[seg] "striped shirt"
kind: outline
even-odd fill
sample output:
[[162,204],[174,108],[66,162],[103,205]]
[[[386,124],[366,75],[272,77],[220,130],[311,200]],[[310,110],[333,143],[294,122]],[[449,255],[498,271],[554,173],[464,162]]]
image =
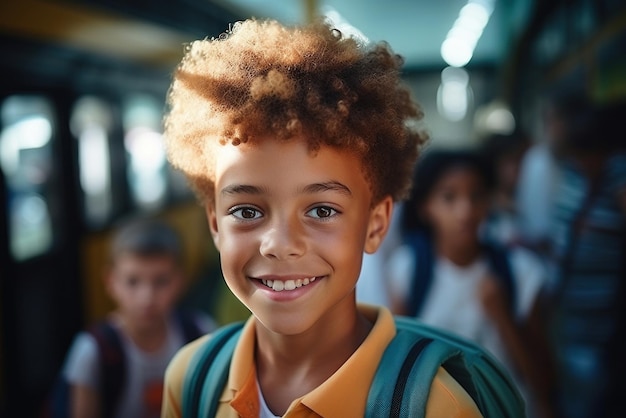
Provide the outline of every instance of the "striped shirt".
[[[624,276],[626,219],[619,205],[618,194],[626,188],[626,154],[616,154],[607,160],[602,174],[590,200],[591,181],[572,165],[564,165],[555,198],[552,244],[556,272],[553,283],[555,315],[552,329],[565,392],[574,387],[577,393],[570,393],[570,399],[582,402],[586,398],[598,397],[603,390],[598,383],[605,382],[611,367],[605,363],[606,350],[618,331],[617,313],[620,307]],[[583,414],[584,406],[571,404],[572,408],[576,408]]]

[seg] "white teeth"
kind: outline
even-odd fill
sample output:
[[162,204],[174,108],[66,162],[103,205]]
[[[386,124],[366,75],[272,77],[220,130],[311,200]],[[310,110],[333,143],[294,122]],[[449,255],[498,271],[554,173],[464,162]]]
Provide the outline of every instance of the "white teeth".
[[266,286],[278,292],[285,290],[289,291],[300,287],[305,286],[315,281],[317,277],[315,277],[300,279],[283,281],[266,279],[261,279],[261,282]]

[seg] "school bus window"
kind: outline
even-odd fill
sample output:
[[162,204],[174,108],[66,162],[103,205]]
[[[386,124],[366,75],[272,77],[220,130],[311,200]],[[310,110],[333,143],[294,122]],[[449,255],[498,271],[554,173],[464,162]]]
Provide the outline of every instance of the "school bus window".
[[53,247],[53,222],[50,209],[53,205],[54,194],[53,183],[54,162],[52,156],[52,141],[54,137],[53,109],[51,103],[43,96],[14,95],[5,99],[1,105],[0,112],[3,130],[0,134],[0,163],[6,178],[8,195],[9,245],[12,257],[19,262],[47,252]]
[[79,99],[74,106],[71,118],[71,126],[74,136],[78,141],[79,174],[81,187],[84,195],[84,214],[86,222],[93,226],[103,225],[110,218],[112,211],[111,166],[110,149],[109,144],[112,127],[112,112],[107,103],[95,97],[86,96]]
[[167,193],[167,164],[161,126],[162,112],[162,104],[154,97],[142,95],[135,95],[128,98],[123,106],[124,143],[128,159],[128,179],[131,197],[136,205],[143,209],[158,208],[164,203]]

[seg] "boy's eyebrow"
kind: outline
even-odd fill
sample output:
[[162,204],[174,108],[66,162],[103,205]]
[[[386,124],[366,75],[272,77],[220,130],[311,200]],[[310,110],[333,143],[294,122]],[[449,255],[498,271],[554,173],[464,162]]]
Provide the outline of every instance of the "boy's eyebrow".
[[[345,185],[337,181],[330,181],[326,182],[309,184],[302,189],[303,193],[314,193],[330,191],[334,191],[351,196],[352,194],[351,190]],[[240,184],[233,184],[224,187],[220,192],[223,195],[246,194],[258,195],[264,193],[264,188],[252,185]]]
[[239,184],[233,184],[227,186],[222,189],[220,193],[223,195],[244,194],[259,194],[263,193],[263,189],[260,187],[251,185]]
[[327,182],[319,183],[314,183],[306,186],[303,190],[306,193],[313,193],[329,191],[335,191],[351,196],[352,194],[351,190],[345,185],[337,181],[331,181]]

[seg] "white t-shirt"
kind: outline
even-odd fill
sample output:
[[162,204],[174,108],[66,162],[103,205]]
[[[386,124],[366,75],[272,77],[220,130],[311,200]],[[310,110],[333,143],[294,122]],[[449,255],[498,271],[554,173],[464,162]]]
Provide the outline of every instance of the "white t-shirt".
[[[120,395],[118,408],[114,413],[115,418],[156,418],[160,417],[163,387],[163,380],[166,367],[173,356],[185,343],[182,331],[174,320],[169,320],[166,341],[159,350],[152,352],[146,352],[137,347],[130,339],[120,332],[122,345],[126,355],[125,380],[124,389]],[[64,376],[70,384],[88,386],[98,391],[100,378],[98,346],[94,338],[89,333],[81,332],[76,337],[68,354],[63,370]],[[205,332],[210,332],[214,327],[210,319],[203,319],[198,321],[198,326]]]
[[[427,324],[442,328],[477,342],[502,362],[511,371],[512,365],[502,340],[495,326],[483,310],[477,294],[480,281],[488,274],[488,264],[486,259],[482,258],[468,266],[460,267],[446,259],[438,258],[433,267],[433,279],[418,318]],[[516,318],[521,321],[527,317],[546,279],[545,269],[540,260],[527,250],[515,249],[509,251],[509,259],[514,280],[516,298],[515,302]],[[415,269],[415,258],[410,247],[402,246],[393,253],[390,262],[390,280],[393,293],[405,297],[409,293]]]
[[260,385],[257,380],[257,389],[259,398],[260,408],[260,413],[259,418],[281,418],[281,416],[274,415],[272,411],[269,408],[267,404],[263,394],[261,390]]

